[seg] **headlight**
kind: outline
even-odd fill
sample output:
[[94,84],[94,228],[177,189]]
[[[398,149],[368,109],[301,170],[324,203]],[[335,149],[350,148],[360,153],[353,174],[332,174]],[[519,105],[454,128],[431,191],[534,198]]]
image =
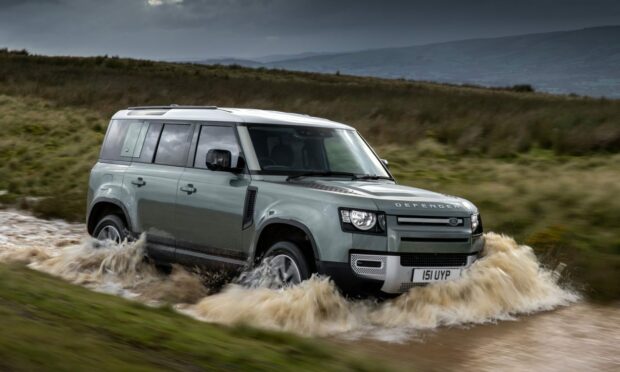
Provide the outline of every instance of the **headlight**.
[[343,231],[352,232],[360,231],[363,232],[382,234],[386,229],[385,216],[382,212],[377,212],[340,208],[340,214],[341,224]]
[[480,215],[477,213],[471,215],[471,227],[472,233],[477,234],[483,233],[482,232],[482,224]]
[[355,210],[351,210],[350,215],[351,223],[357,228],[364,231],[367,231],[371,229],[375,226],[377,219],[376,213]]

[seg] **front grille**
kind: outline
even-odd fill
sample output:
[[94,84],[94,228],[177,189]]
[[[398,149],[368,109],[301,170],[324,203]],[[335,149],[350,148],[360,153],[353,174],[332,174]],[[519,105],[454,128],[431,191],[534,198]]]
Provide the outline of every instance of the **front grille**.
[[419,242],[442,243],[467,243],[469,242],[469,238],[431,238],[409,237],[403,237],[402,236],[401,241],[408,242]]
[[468,260],[468,254],[454,253],[408,253],[401,255],[400,260],[401,266],[410,267],[458,267],[466,265]]
[[406,225],[429,226],[443,226],[456,227],[464,225],[464,218],[458,217],[445,217],[423,216],[398,216],[397,221],[399,225]]

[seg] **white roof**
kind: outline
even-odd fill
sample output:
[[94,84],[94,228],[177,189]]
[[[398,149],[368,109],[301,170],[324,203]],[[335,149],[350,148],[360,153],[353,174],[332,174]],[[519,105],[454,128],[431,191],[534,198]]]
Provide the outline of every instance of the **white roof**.
[[128,109],[119,111],[114,115],[112,119],[129,119],[182,120],[211,121],[264,124],[280,124],[312,126],[348,129],[354,129],[344,124],[321,118],[314,117],[307,115],[267,110],[251,109],[229,108],[201,108],[197,107],[187,108],[181,108],[154,107],[152,108],[144,108]]

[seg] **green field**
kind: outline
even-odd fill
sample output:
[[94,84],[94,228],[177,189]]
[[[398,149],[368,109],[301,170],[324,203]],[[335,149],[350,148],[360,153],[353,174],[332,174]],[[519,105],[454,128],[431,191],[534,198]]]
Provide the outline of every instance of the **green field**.
[[115,111],[130,105],[176,103],[265,108],[307,113],[345,122],[357,127],[390,163],[391,169],[401,183],[467,197],[481,208],[486,229],[513,235],[521,242],[532,244],[549,266],[561,261],[569,264],[567,274],[570,280],[593,298],[601,300],[620,300],[620,199],[616,198],[620,190],[620,101],[411,82],[231,67],[187,65],[102,57],[90,58],[55,58],[0,52],[0,179],[1,201],[31,209],[41,216],[83,221],[88,171],[96,159],[109,116]]
[[425,138],[433,138],[461,153],[508,156],[538,148],[549,149],[562,154],[586,154],[604,151],[613,152],[620,150],[620,100],[597,99],[455,86],[381,79],[233,67],[178,64],[102,57],[88,58],[72,58],[29,56],[0,50],[0,93],[14,96],[43,98],[61,107],[87,108],[107,118],[117,110],[128,106],[169,103],[261,108],[304,113],[352,124],[375,144],[388,143],[409,146]]
[[260,331],[244,327],[228,328],[195,321],[166,308],[151,308],[113,296],[95,293],[41,273],[14,266],[0,265],[0,325],[2,332],[0,339],[0,369],[4,371],[31,371],[35,370],[60,371],[95,370],[100,371],[239,370],[307,370],[326,371],[337,370],[366,371],[391,369],[385,361],[372,360],[345,350],[335,352],[326,344],[281,333]]

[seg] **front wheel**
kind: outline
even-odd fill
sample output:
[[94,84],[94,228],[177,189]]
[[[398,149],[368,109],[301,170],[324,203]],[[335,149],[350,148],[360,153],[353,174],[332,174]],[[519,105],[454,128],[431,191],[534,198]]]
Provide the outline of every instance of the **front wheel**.
[[264,257],[264,261],[268,264],[276,278],[280,282],[282,286],[289,286],[298,284],[310,277],[310,270],[306,259],[303,253],[298,246],[291,242],[286,241],[282,241],[276,243],[269,248]]
[[124,223],[121,218],[116,215],[107,215],[99,221],[94,230],[93,235],[97,240],[104,241],[108,240],[113,242],[119,244],[127,238],[127,229]]

